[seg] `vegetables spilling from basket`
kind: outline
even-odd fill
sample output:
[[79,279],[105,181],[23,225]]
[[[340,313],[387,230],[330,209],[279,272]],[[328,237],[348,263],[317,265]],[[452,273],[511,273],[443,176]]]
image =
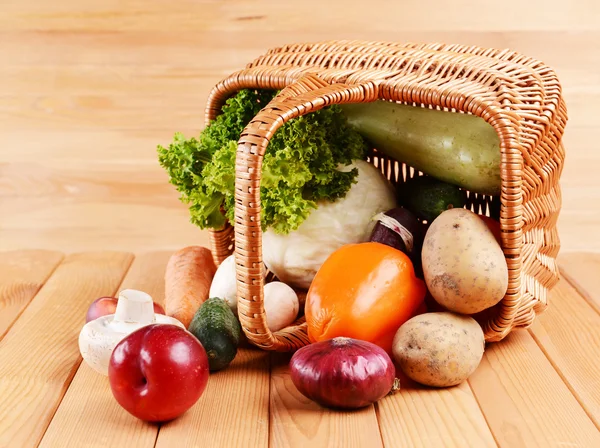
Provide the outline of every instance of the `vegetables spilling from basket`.
[[[496,194],[500,192],[500,153],[498,137],[492,127],[479,117],[398,105],[381,101],[357,105],[334,105],[291,120],[278,129],[267,146],[262,164],[260,189],[263,260],[268,269],[282,281],[293,287],[308,289],[318,269],[332,252],[343,245],[366,241],[372,229],[374,215],[395,208],[397,200],[393,187],[381,174],[381,170],[366,162],[372,146],[387,155],[452,183],[448,185],[435,179],[433,185],[426,185],[426,181],[415,180],[416,186],[398,189],[398,199],[409,198],[401,204],[427,219],[456,201],[455,207],[461,207],[464,200],[461,187],[477,193]],[[242,90],[227,101],[220,114],[202,132],[199,137],[186,139],[178,133],[169,147],[158,147],[159,162],[189,208],[192,223],[203,229],[222,229],[226,220],[234,222],[234,208],[237,142],[246,125],[275,95],[274,91]],[[492,215],[498,215],[497,210],[491,210]]]
[[[310,344],[298,350],[290,360],[291,379],[301,393],[324,406],[346,409],[366,406],[398,390],[400,373],[428,387],[450,387],[461,383],[474,372],[482,359],[485,343],[481,325],[505,295],[508,284],[508,269],[501,246],[498,198],[488,199],[490,218],[465,209],[470,205],[466,191],[493,196],[500,192],[500,154],[498,137],[491,127],[478,117],[382,102],[334,106],[288,121],[273,135],[264,155],[260,193],[263,259],[265,324],[272,333],[285,329],[304,316]],[[237,316],[250,312],[237,302],[237,264],[233,254],[216,267],[208,248],[187,247],[172,255],[165,274],[165,313],[180,325],[158,324],[156,315],[131,334],[121,334],[109,351],[108,374],[115,399],[138,418],[155,421],[173,418],[188,410],[202,394],[209,373],[226,369],[235,358],[244,333]],[[192,222],[200,228],[221,229],[234,218],[237,141],[244,128],[277,92],[244,90],[227,100],[220,115],[195,139],[177,134],[169,148],[159,147],[159,160],[189,208]],[[426,173],[403,181],[401,171],[390,174],[401,178],[396,187],[383,174],[385,162],[376,167],[367,161],[370,148]],[[190,394],[183,396],[170,386],[179,380],[189,388]]]

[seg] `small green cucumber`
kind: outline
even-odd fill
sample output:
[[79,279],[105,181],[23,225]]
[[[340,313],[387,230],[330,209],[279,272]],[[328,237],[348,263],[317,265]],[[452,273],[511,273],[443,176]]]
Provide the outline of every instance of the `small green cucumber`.
[[397,193],[399,202],[419,218],[430,223],[446,210],[452,208],[461,208],[465,206],[467,200],[466,193],[458,187],[428,176],[420,176],[408,180],[398,186]]
[[224,299],[213,297],[203,303],[194,316],[190,324],[188,329],[202,344],[207,354],[209,363],[209,367],[211,371],[217,371],[225,368],[232,362],[236,355],[240,339],[241,329],[240,323],[227,304]]

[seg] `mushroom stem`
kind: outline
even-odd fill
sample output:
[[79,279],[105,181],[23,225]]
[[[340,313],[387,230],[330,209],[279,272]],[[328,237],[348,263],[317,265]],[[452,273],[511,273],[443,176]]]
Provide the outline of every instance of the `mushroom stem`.
[[144,292],[130,289],[120,291],[117,306],[115,312],[113,323],[137,323],[141,325],[147,325],[155,322],[155,315],[153,305],[153,301],[150,295]]

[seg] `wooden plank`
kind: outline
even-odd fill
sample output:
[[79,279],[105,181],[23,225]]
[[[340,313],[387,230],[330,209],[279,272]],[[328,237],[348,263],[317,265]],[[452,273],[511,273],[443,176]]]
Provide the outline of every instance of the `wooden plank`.
[[[105,32],[89,30],[60,32],[32,30],[3,32],[0,41],[0,51],[13,66],[66,65],[125,65],[138,66],[162,65],[201,67],[205,70],[216,71],[226,70],[230,73],[241,68],[271,47],[297,42],[310,42],[340,38],[340,34],[331,27],[331,22],[316,32],[298,29],[284,31],[263,29],[249,37],[248,23],[226,31],[195,28],[191,30],[166,31],[162,29],[118,32]],[[544,61],[557,70],[587,67],[582,71],[594,69],[600,60],[600,56],[594,51],[600,30],[580,30],[575,34],[569,31],[517,31],[510,33],[500,33],[487,30],[479,31],[443,30],[437,29],[409,31],[405,29],[399,30],[396,23],[390,30],[379,27],[379,22],[373,22],[377,25],[372,29],[362,26],[344,31],[344,39],[409,42],[444,42],[495,48],[510,48]],[[576,52],[571,51],[573,45],[577,45],[580,51]]]
[[[88,445],[92,441],[97,446],[136,448],[140,447],[153,448],[159,426],[146,423],[132,416],[120,407],[114,398],[107,378],[91,369],[86,363],[82,362],[39,447],[72,447],[77,448]],[[139,289],[151,295],[155,301],[162,304],[164,300],[164,275],[166,264],[172,252],[146,253],[136,257],[127,275],[119,289]]]
[[[204,107],[211,89],[226,75],[201,78],[203,82],[192,91],[185,94],[173,93],[167,97],[154,93],[140,92],[134,85],[122,87],[123,92],[129,90],[130,94],[61,94],[53,92],[43,95],[30,94],[2,95],[0,106],[0,126],[15,130],[28,129],[33,121],[37,123],[36,130],[52,131],[59,125],[63,130],[84,130],[95,131],[106,128],[126,130],[142,130],[147,129],[162,130],[173,133],[182,129],[200,128],[204,120]],[[600,100],[600,93],[589,92],[581,93],[572,92],[565,97],[576,111],[569,115],[579,127],[594,127],[590,117],[594,110],[592,103]],[[167,84],[175,84],[176,78]]]
[[[152,157],[152,165],[140,170],[140,166],[113,163],[100,164],[87,169],[85,173],[81,173],[81,166],[65,167],[55,167],[33,163],[13,163],[7,164],[7,173],[0,181],[0,197],[16,197],[32,199],[41,197],[51,199],[80,197],[83,193],[88,201],[100,201],[108,198],[121,204],[135,203],[148,206],[154,202],[166,207],[172,204],[177,205],[178,194],[174,186],[169,183],[168,174],[157,164],[157,157]],[[13,222],[8,218],[7,223]]]
[[[132,66],[145,65],[176,65],[192,67],[202,67],[206,70],[226,70],[230,73],[243,67],[247,63],[261,54],[270,46],[277,45],[277,41],[282,42],[279,33],[256,34],[252,39],[248,39],[247,32],[241,31],[225,34],[218,32],[208,32],[197,29],[193,31],[181,32],[165,32],[158,30],[139,32],[107,33],[103,32],[44,32],[34,31],[12,32],[2,32],[0,43],[0,54],[10,60],[12,65],[128,65]],[[25,48],[29,49],[28,55],[22,54]]]
[[440,389],[423,387],[403,376],[401,376],[401,392],[384,398],[377,403],[379,422],[385,447],[454,447],[458,448],[471,447],[497,447],[496,443],[467,381],[456,387]]
[[[0,151],[0,209],[4,212],[0,218],[0,250],[47,248],[60,251],[101,250],[107,246],[114,250],[137,251],[175,249],[190,244],[207,244],[207,234],[190,223],[187,207],[179,201],[175,188],[168,184],[166,173],[158,165],[154,149],[157,143],[166,144],[171,137],[172,131],[118,131],[114,130],[66,132],[56,130],[45,132],[31,131],[32,144],[23,146],[20,131],[8,131],[2,134],[7,147],[19,148],[19,151]],[[585,141],[592,141],[594,128],[571,128],[569,147],[579,147],[581,151],[571,152],[561,180],[564,200],[559,223],[563,246],[570,249],[600,250],[600,240],[588,238],[600,224],[600,215],[588,206],[600,200],[600,189],[594,188],[593,177],[586,174],[600,170],[600,153],[581,154],[586,147]]]
[[207,387],[203,395],[193,408],[179,418],[162,426],[157,439],[156,448],[179,447],[264,447],[268,446],[269,404],[269,353],[257,349],[240,348],[235,359],[227,369],[211,374]]
[[[6,151],[0,152],[0,163],[20,163],[39,164],[42,160],[44,166],[55,168],[82,170],[85,166],[92,171],[109,167],[117,173],[134,166],[141,170],[162,170],[157,164],[158,157],[155,150],[158,144],[168,145],[177,129],[187,136],[196,136],[203,125],[203,117],[199,117],[198,124],[191,129],[187,129],[181,126],[176,129],[164,130],[121,130],[109,128],[98,129],[94,131],[86,130],[76,130],[66,133],[63,129],[59,128],[52,130],[36,131],[32,130],[30,135],[36,140],[25,146],[22,142],[22,132],[14,130],[3,130],[3,138],[8,147],[18,147],[20,151]],[[76,159],[72,155],[83,147],[89,148],[81,153]],[[51,152],[52,157],[47,157],[47,152]]]
[[126,96],[85,95],[3,96],[0,105],[0,126],[7,129],[21,130],[30,128],[32,122],[37,123],[36,130],[51,130],[59,127],[64,130],[96,130],[104,128],[127,129],[161,129],[173,133],[183,128],[198,128],[203,121],[204,107],[211,88],[219,81],[219,76],[204,80],[198,91],[184,95],[172,95],[167,98],[161,95],[137,94],[132,93]]
[[0,434],[0,446],[19,447],[37,446],[69,385],[81,360],[78,349],[78,337],[88,305],[95,297],[114,294],[131,262],[131,255],[125,253],[104,252],[100,253],[73,254],[66,257],[0,343]]
[[[86,95],[91,97],[117,95],[141,94],[156,96],[158,92],[167,92],[179,98],[192,92],[199,94],[205,89],[207,82],[215,83],[231,73],[225,68],[207,70],[202,66],[193,66],[189,64],[175,65],[158,65],[154,64],[122,65],[114,63],[109,65],[63,65],[59,64],[37,65],[0,65],[0,78],[3,82],[0,86],[0,96],[17,95],[21,96],[66,95]],[[573,99],[577,100],[577,106],[574,111],[577,118],[583,118],[583,121],[577,120],[577,126],[593,123],[593,117],[583,117],[580,108],[585,107],[591,109],[593,105],[584,103],[584,94],[597,95],[600,91],[597,74],[587,71],[582,68],[565,64],[560,71],[561,81],[564,87],[562,92],[571,98],[570,107]],[[575,99],[572,94],[579,94]]]
[[[385,3],[381,1],[373,1],[370,8],[343,9],[343,20],[331,20],[340,16],[340,9],[345,5],[339,1],[321,2],[317,0],[304,0],[302,9],[293,8],[293,4],[271,0],[256,1],[242,0],[223,2],[206,0],[182,1],[177,2],[129,0],[125,2],[92,0],[77,2],[72,0],[44,3],[38,7],[35,0],[8,2],[7,13],[0,19],[1,29],[80,30],[103,30],[164,29],[175,31],[182,30],[211,29],[222,31],[244,28],[254,32],[270,30],[291,34],[295,31],[310,31],[316,34],[326,28],[330,28],[337,33],[347,33],[358,28],[396,30],[398,17],[411,17],[402,28],[406,30],[440,29],[487,30],[554,30],[571,29],[572,24],[580,24],[581,29],[598,29],[596,3],[587,1],[570,4],[554,1],[549,5],[541,0],[531,0],[525,4],[515,0],[506,0],[502,8],[491,11],[486,2],[472,2],[468,0],[457,0],[452,8],[445,8],[443,4],[434,3],[437,8],[433,9],[420,2]],[[518,15],[511,14],[516,10],[520,10]],[[317,8],[320,14],[313,14]]]
[[20,251],[0,252],[0,341],[13,324],[27,306],[62,259],[63,255],[59,252],[36,250],[38,251]]
[[594,310],[576,290],[563,279],[551,292],[548,309],[538,317],[530,328],[530,332],[540,347],[558,371],[595,424],[600,430],[600,314]]
[[170,201],[158,196],[155,204],[148,203],[148,198],[133,198],[129,201],[119,201],[108,198],[97,200],[83,197],[51,198],[40,197],[0,199],[3,212],[11,213],[11,216],[2,217],[3,222],[0,250],[11,250],[21,248],[39,248],[63,250],[67,252],[79,250],[102,250],[108,246],[113,250],[173,250],[191,244],[208,245],[208,232],[199,229],[189,222],[189,213],[185,205],[180,203],[175,195]]
[[[41,95],[81,95],[91,97],[114,95],[126,96],[143,94],[155,98],[158,92],[169,91],[178,100],[185,100],[182,95],[199,95],[230,73],[225,70],[206,70],[202,67],[191,67],[185,64],[180,66],[134,65],[120,65],[112,64],[103,66],[85,65],[74,65],[13,66],[3,65],[0,69],[0,79],[4,80],[5,84],[0,85],[0,95],[18,95],[22,96]],[[201,103],[197,105],[198,109],[202,107]],[[202,113],[197,118],[203,119]]]
[[270,412],[270,435],[271,447],[303,447],[307,446],[322,447],[328,446],[351,447],[382,447],[382,441],[374,406],[370,406],[353,412],[342,412],[325,409],[300,394],[292,382],[289,373],[289,354],[278,354],[273,356],[272,362]]
[[479,367],[469,380],[471,386],[488,424],[499,446],[510,448],[539,446],[544,447],[574,446],[583,447],[600,447],[600,433],[526,329],[513,331],[503,342],[489,344]]
[[570,253],[562,253],[558,258],[561,274],[576,288],[578,293],[586,299],[590,305],[600,312],[600,277],[598,274],[600,271],[600,254],[594,253],[586,253],[572,252]]

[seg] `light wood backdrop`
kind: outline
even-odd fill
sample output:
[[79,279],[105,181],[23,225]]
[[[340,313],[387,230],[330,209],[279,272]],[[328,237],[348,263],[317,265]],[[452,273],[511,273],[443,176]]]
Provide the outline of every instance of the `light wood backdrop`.
[[598,146],[600,91],[600,5],[594,0],[492,1],[442,0],[367,1],[354,4],[346,0],[304,0],[300,2],[277,0],[0,0],[0,250],[38,247],[66,251],[109,249],[134,251],[169,250],[189,244],[206,244],[207,236],[188,222],[188,215],[156,160],[156,144],[167,144],[176,130],[195,135],[203,126],[203,110],[209,89],[229,72],[239,69],[270,47],[290,42],[343,38],[402,41],[439,41],[514,49],[545,61],[557,71],[562,83],[570,118],[565,137],[567,160],[562,180],[563,206],[559,224],[564,251],[599,251],[600,153]]

